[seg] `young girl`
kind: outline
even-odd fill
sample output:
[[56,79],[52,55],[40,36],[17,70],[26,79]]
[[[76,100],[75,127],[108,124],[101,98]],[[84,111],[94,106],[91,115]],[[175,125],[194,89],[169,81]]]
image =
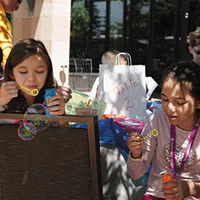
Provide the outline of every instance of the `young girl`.
[[[190,62],[180,62],[172,65],[165,71],[161,84],[162,88],[161,94],[162,106],[163,110],[154,113],[149,117],[141,136],[139,133],[131,133],[127,141],[130,152],[127,165],[129,174],[134,180],[139,178],[146,172],[152,160],[152,167],[149,178],[147,190],[142,199],[154,200],[155,199],[163,199],[167,198],[180,200],[185,199],[200,199],[200,131],[199,127],[200,119],[200,67],[196,66]],[[175,180],[173,182],[162,184],[162,174],[171,174]],[[162,189],[167,186],[173,186],[172,189]],[[155,134],[156,130],[159,135]]]
[[[6,112],[17,112],[24,113],[27,109],[29,107],[34,104],[39,103],[43,104],[44,100],[45,89],[52,88],[56,88],[57,86],[56,82],[53,77],[53,70],[51,60],[46,49],[44,45],[41,41],[37,41],[33,39],[25,39],[18,42],[13,48],[10,53],[5,66],[4,82],[2,84],[0,88],[0,105],[1,111]],[[55,106],[48,109],[51,114],[59,115],[63,115],[65,112],[65,104],[64,100],[60,95],[56,95],[50,99],[50,103],[48,103],[48,106]],[[39,91],[38,95],[34,96],[31,91],[34,90]]]

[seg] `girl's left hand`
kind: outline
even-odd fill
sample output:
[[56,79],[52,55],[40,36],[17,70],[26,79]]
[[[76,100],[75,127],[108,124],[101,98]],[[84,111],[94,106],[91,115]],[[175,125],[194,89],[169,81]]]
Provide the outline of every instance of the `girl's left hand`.
[[[189,184],[187,182],[183,181],[173,181],[175,182],[170,182],[163,184],[163,188],[164,196],[167,198],[173,199],[182,200],[190,195],[190,193]],[[169,189],[170,188],[172,189]]]
[[71,92],[71,89],[68,87],[62,86],[58,86],[56,90],[57,94],[61,95],[63,98],[66,104],[72,97]]
[[50,98],[49,97],[48,104],[49,108],[46,109],[51,112],[50,113],[50,114],[55,115],[61,115],[65,114],[65,102],[63,98],[58,94],[59,95],[54,96]]

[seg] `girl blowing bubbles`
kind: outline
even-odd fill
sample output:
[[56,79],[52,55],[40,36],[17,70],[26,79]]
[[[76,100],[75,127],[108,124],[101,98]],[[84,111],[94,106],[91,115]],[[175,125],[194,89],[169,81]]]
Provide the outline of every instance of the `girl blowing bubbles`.
[[[185,199],[199,199],[200,195],[200,131],[198,121],[199,123],[200,111],[200,67],[196,66],[190,62],[179,62],[179,63],[171,65],[165,72],[161,83],[162,89],[161,93],[162,105],[163,110],[157,111],[150,116],[141,135],[137,133],[131,133],[127,141],[130,151],[130,155],[128,161],[128,170],[129,174],[133,179],[137,179],[143,176],[152,161],[152,167],[149,178],[147,190],[142,199],[163,199],[167,198],[180,200]],[[175,181],[163,184],[162,183],[162,174],[172,174]],[[143,136],[150,135],[153,129],[155,129],[159,132],[157,138],[152,135],[143,140]],[[173,186],[172,189],[162,189],[167,186]]]
[[[37,41],[33,39],[25,39],[18,42],[13,48],[10,53],[5,66],[4,82],[1,86],[0,91],[0,103],[1,109],[5,112],[20,112],[24,113],[27,109],[27,108],[36,103],[44,103],[44,97],[45,89],[57,87],[56,83],[53,77],[53,70],[51,60],[46,49],[44,45],[41,41]],[[65,112],[65,104],[64,100],[60,95],[56,95],[50,99],[50,103],[48,103],[48,106],[56,106],[54,107],[48,108],[51,114],[59,115],[63,115]],[[38,96],[33,96],[31,92],[33,90],[38,90],[39,92]]]

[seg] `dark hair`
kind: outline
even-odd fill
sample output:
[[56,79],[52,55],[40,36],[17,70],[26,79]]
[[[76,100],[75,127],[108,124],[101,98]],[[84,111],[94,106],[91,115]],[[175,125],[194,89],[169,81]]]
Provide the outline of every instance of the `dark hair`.
[[186,86],[193,97],[197,103],[200,103],[200,67],[196,65],[192,62],[188,61],[181,61],[177,63],[175,63],[173,64],[166,69],[162,77],[161,84],[161,88],[163,84],[163,82],[167,79],[173,79],[175,80],[182,85]]
[[[43,87],[39,92],[39,93],[36,97],[34,103],[43,103],[44,99],[44,97],[45,89],[57,87],[57,83],[53,77],[53,69],[51,60],[49,55],[44,45],[41,41],[30,38],[28,38],[22,40],[15,44],[10,53],[5,66],[5,71],[4,82],[10,81],[12,80],[9,75],[13,73],[13,69],[14,67],[22,62],[30,56],[36,54],[41,56],[45,61],[47,65],[47,70],[48,70],[47,74],[47,78],[45,83]],[[18,96],[17,98],[13,98],[8,104],[6,110],[6,112],[14,112],[17,110],[24,112],[25,112],[28,107],[26,100],[19,90]]]
[[196,46],[200,45],[200,30],[196,30],[194,31],[189,33],[189,44],[192,48]]

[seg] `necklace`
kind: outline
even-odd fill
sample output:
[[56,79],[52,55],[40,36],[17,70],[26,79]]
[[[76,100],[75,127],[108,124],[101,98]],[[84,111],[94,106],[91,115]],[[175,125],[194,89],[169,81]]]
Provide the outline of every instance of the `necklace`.
[[185,150],[185,151],[181,164],[178,175],[176,173],[175,168],[175,164],[176,160],[175,157],[176,139],[175,125],[172,125],[171,123],[170,136],[170,149],[171,167],[173,175],[173,178],[177,181],[184,166],[189,156],[194,140],[197,132],[200,125],[200,118],[198,118],[197,122],[195,124],[194,128],[191,133],[189,138],[187,146]]

